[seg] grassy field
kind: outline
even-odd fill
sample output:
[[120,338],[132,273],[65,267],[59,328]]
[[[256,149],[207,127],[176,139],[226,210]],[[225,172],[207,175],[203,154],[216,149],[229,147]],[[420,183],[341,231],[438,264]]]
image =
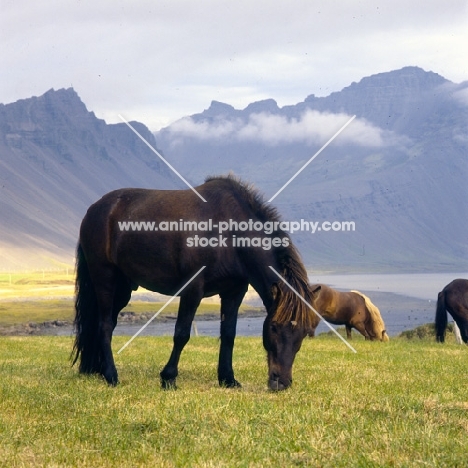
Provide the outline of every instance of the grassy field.
[[27,272],[0,273],[0,300],[24,300],[32,298],[50,299],[59,296],[72,296],[74,291],[74,269],[69,269],[48,271],[42,270]]
[[[167,337],[140,337],[116,358],[122,384],[110,389],[97,377],[81,376],[67,362],[73,339],[60,337],[0,337],[0,466],[65,466],[96,467],[156,466],[167,467],[262,467],[267,466],[374,467],[466,467],[468,439],[468,351],[466,347],[449,343],[442,345],[426,340],[393,339],[390,343],[371,343],[360,340],[352,341],[358,352],[354,355],[337,338],[323,336],[305,342],[295,362],[293,388],[281,393],[267,392],[265,355],[259,338],[237,338],[234,360],[237,379],[243,383],[243,389],[233,390],[218,388],[216,376],[218,341],[204,337],[192,338],[182,356],[177,391],[161,391],[158,374],[170,353],[171,339]],[[126,343],[127,337],[114,337],[114,350]]]

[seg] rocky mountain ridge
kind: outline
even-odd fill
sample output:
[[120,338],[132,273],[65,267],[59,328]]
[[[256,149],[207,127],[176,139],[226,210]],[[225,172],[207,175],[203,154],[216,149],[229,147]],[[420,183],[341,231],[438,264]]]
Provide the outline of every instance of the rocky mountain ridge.
[[[0,106],[0,246],[1,268],[29,269],[39,265],[50,265],[61,261],[72,262],[80,223],[88,206],[108,191],[125,186],[175,188],[180,186],[174,175],[125,124],[108,125],[87,109],[73,88],[57,90],[50,90],[43,95]],[[156,145],[153,134],[142,124],[131,122],[149,142]]]
[[286,218],[321,221],[355,221],[356,232],[330,232],[311,235],[300,232],[295,238],[308,264],[333,269],[394,271],[408,270],[468,269],[468,254],[466,235],[468,228],[468,83],[455,84],[437,74],[414,67],[405,68],[368,77],[326,97],[309,96],[301,103],[280,108],[273,99],[254,103],[241,110],[215,101],[204,111],[176,122],[155,134],[159,146],[175,165],[183,166],[194,184],[202,181],[208,168],[213,173],[224,173],[230,170],[252,181],[270,198],[291,178],[352,115],[357,117],[274,201]]

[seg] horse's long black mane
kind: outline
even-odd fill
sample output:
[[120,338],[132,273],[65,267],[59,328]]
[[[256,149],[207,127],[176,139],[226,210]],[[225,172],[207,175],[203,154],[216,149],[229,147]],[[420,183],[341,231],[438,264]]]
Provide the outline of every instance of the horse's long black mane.
[[247,183],[243,181],[231,173],[225,176],[210,176],[205,179],[205,183],[213,181],[217,181],[229,188],[231,193],[236,193],[238,202],[240,199],[253,211],[260,221],[264,222],[269,221],[281,221],[281,218],[276,208],[267,202],[265,202],[261,193],[255,188],[253,184]]
[[[236,194],[238,199],[242,199],[261,222],[269,221],[280,222],[281,217],[276,208],[264,200],[263,196],[253,185],[244,182],[232,174],[225,176],[211,176],[206,178],[204,182],[219,181],[231,189],[230,191]],[[284,279],[307,303],[312,304],[312,299],[309,289],[307,272],[301,260],[299,253],[290,240],[288,247],[277,247],[274,252],[281,271],[278,271]],[[276,312],[272,320],[282,323],[293,321],[308,329],[313,329],[316,325],[316,319],[314,314],[304,302],[282,281],[278,279],[278,287],[281,293],[278,300]],[[275,235],[282,237],[290,237],[283,231],[279,229]]]

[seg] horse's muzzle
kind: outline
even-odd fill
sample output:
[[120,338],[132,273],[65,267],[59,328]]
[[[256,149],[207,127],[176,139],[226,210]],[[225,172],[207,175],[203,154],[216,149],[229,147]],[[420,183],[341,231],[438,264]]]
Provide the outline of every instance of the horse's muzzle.
[[285,380],[278,378],[274,378],[274,377],[269,379],[268,384],[270,390],[273,391],[280,391],[285,390],[291,386],[292,382],[292,380]]

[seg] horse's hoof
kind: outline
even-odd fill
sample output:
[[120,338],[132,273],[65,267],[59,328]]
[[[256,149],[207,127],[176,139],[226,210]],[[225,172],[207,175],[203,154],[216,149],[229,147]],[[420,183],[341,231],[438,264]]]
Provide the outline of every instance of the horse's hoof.
[[220,386],[224,388],[242,388],[242,385],[235,379],[231,379],[233,380],[223,380],[219,382]]
[[176,390],[177,388],[176,383],[176,379],[161,379],[161,388],[164,390]]
[[106,381],[108,385],[113,387],[117,386],[119,382],[117,373],[113,373],[109,375],[103,375],[103,376]]

